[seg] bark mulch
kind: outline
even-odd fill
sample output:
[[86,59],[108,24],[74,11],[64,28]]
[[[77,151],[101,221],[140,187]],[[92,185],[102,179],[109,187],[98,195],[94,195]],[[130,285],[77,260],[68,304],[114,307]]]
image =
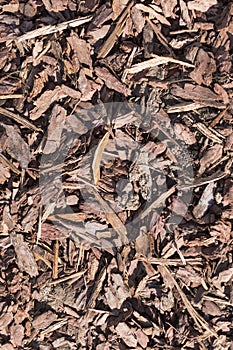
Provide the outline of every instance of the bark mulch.
[[108,1],[94,0],[0,0],[0,267],[0,342],[2,350],[25,349],[45,350],[92,349],[100,350],[121,349],[195,349],[232,350],[233,307],[233,249],[232,110],[233,79],[232,74],[233,22],[233,2],[225,0],[155,0],[137,1],[117,0]]

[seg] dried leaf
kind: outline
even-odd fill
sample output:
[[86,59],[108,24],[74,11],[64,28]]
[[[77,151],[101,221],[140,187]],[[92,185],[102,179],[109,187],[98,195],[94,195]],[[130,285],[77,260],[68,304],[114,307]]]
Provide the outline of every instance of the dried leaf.
[[109,140],[110,134],[110,132],[107,132],[99,143],[94,155],[94,157],[92,165],[93,176],[94,180],[94,184],[97,185],[100,179],[100,166],[102,158],[103,153],[106,146]]

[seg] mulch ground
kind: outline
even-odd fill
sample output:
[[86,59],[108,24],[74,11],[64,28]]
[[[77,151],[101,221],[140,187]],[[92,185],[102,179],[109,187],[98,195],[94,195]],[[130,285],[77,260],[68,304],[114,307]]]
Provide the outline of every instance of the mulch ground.
[[225,0],[151,0],[141,1],[114,0],[110,1],[92,0],[0,0],[0,185],[0,342],[2,350],[27,349],[45,350],[92,349],[100,350],[121,349],[194,349],[233,350],[233,311],[233,249],[232,110],[233,80],[232,76],[233,20],[233,2]]

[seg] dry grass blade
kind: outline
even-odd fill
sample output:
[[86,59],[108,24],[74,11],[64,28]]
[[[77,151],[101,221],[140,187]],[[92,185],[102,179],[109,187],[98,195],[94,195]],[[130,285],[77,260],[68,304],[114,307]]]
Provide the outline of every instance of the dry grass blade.
[[163,193],[144,211],[141,215],[141,219],[144,219],[152,210],[157,208],[164,204],[165,200],[170,197],[170,195],[174,193],[176,190],[176,185],[172,187],[167,191],[168,192]]
[[167,266],[163,266],[164,269],[169,276],[170,280],[171,278],[173,282],[177,289],[184,304],[190,315],[191,316],[198,327],[198,328],[202,327],[209,332],[209,334],[217,338],[218,338],[218,334],[212,329],[202,316],[200,316],[198,312],[194,309],[192,305],[184,293],[175,279],[172,274],[170,270]]
[[108,142],[110,136],[110,132],[107,132],[102,139],[98,145],[98,146],[95,152],[93,161],[92,166],[94,182],[95,185],[97,185],[100,179],[100,165],[103,153],[104,150]]
[[12,112],[11,112],[4,108],[0,107],[0,114],[4,115],[17,122],[27,128],[31,129],[35,131],[41,131],[41,129],[36,127],[32,123],[18,115]]
[[123,244],[128,244],[127,231],[125,226],[114,211],[100,195],[96,190],[92,191],[94,192],[95,197],[101,206],[103,210],[107,220],[108,221],[119,236]]
[[115,28],[106,41],[100,50],[98,54],[98,58],[103,58],[107,56],[107,55],[113,47],[118,37],[122,34],[124,27],[125,24],[130,12],[131,7],[133,6],[134,2],[130,2],[130,3],[127,7],[123,12],[118,21]]
[[134,74],[140,72],[145,69],[148,69],[154,67],[171,62],[172,63],[176,63],[180,65],[192,68],[194,68],[194,65],[187,62],[182,61],[171,57],[161,56],[157,56],[154,58],[150,59],[146,61],[141,62],[132,66],[132,67],[127,70],[128,74]]
[[63,31],[69,28],[74,28],[82,25],[92,20],[92,16],[87,16],[82,18],[63,22],[57,25],[50,25],[34,30],[31,31],[15,39],[15,41],[20,42],[31,39],[36,38],[40,36],[48,35],[56,32]]
[[[184,265],[183,261],[180,259],[176,259],[158,258],[149,258],[148,260],[153,266],[153,264],[158,265],[164,265],[179,266]],[[187,264],[194,265],[202,265],[202,259],[200,258],[187,258],[186,261]],[[141,258],[140,259],[141,261]]]

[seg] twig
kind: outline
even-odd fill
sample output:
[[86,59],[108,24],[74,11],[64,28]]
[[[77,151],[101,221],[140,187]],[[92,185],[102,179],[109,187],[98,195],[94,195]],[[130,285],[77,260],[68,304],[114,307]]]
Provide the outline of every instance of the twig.
[[126,71],[130,74],[134,74],[142,71],[142,70],[154,67],[171,62],[174,63],[176,63],[180,65],[192,68],[194,68],[194,65],[187,62],[175,59],[171,57],[163,56],[159,56],[155,55],[155,58],[150,59],[139,63],[134,65]]
[[163,267],[167,274],[173,282],[176,288],[179,293],[182,300],[186,308],[190,315],[191,316],[198,327],[198,328],[202,327],[209,332],[209,334],[215,337],[216,338],[218,338],[218,334],[216,333],[214,329],[212,329],[202,316],[196,311],[186,296],[180,287],[176,280],[173,276],[170,270],[167,266],[165,266]]
[[0,107],[0,114],[4,115],[12,119],[25,127],[26,127],[35,131],[43,131],[39,128],[38,128],[35,126],[30,122],[24,118],[4,108]]
[[39,37],[40,36],[48,35],[54,33],[63,31],[69,28],[74,28],[84,24],[91,21],[92,17],[93,16],[89,16],[78,19],[76,19],[60,23],[56,25],[49,25],[29,32],[15,39],[14,40],[18,42],[23,42],[23,41]]
[[58,277],[58,263],[59,247],[59,241],[57,240],[55,241],[54,250],[54,254],[53,269],[53,279],[57,279]]

